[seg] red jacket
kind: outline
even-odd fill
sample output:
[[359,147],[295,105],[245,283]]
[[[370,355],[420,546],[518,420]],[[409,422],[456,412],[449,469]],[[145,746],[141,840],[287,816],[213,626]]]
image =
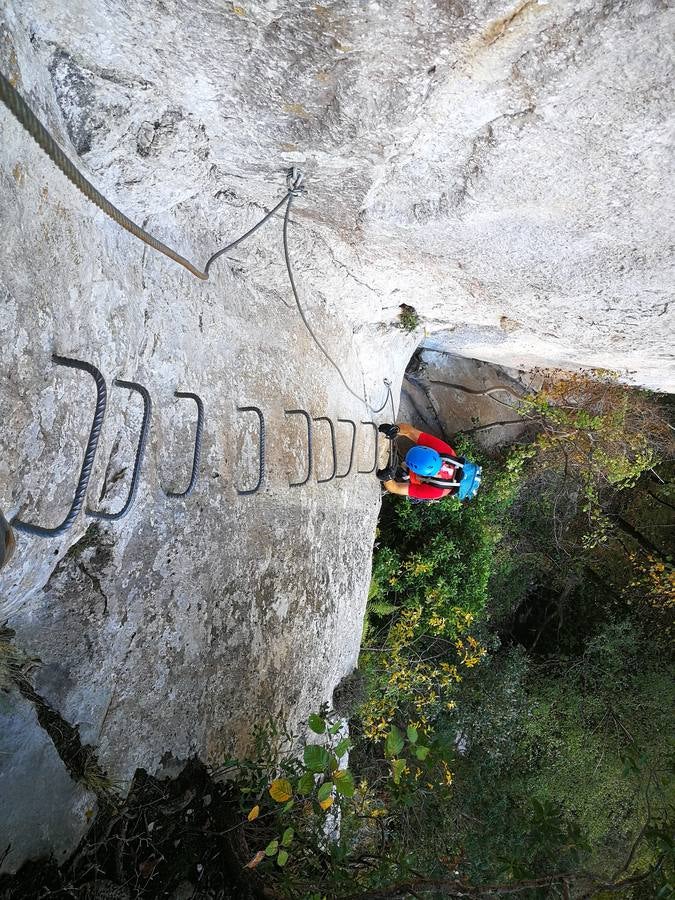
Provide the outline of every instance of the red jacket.
[[[413,499],[423,499],[428,500],[439,499],[448,495],[451,489],[444,489],[423,483],[419,477],[410,471],[410,479],[408,496]],[[418,445],[426,446],[436,450],[439,454],[456,456],[455,452],[451,446],[442,440],[430,434],[422,432],[417,441]],[[439,473],[433,477],[453,480],[456,467],[444,463]]]

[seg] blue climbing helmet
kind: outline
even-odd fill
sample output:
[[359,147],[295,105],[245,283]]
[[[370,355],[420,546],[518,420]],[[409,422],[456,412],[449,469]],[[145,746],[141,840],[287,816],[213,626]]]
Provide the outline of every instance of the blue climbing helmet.
[[423,477],[427,477],[435,475],[440,471],[442,464],[442,459],[439,453],[435,449],[420,445],[415,445],[406,453],[405,462],[409,470],[418,475]]

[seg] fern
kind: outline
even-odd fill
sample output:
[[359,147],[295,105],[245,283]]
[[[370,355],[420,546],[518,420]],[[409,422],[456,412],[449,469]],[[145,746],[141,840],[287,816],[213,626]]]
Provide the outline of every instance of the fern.
[[398,606],[381,600],[372,600],[368,605],[369,610],[370,612],[380,616],[386,616],[398,611]]

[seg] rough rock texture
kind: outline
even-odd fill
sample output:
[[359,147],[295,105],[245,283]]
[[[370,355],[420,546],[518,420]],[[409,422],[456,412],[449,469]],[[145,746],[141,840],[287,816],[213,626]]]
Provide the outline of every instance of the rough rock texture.
[[536,371],[520,371],[439,351],[420,348],[411,361],[402,384],[399,417],[421,429],[442,436],[451,443],[454,436],[459,432],[470,434],[479,445],[489,451],[516,440],[527,430],[527,424],[517,411],[520,398],[530,391],[536,391],[542,384],[541,375]]
[[[69,154],[116,204],[197,263],[256,221],[282,195],[286,167],[302,166],[311,192],[295,203],[290,245],[309,316],[351,385],[379,407],[384,374],[398,384],[417,337],[387,328],[402,301],[416,307],[428,332],[427,345],[526,369],[531,362],[627,368],[638,383],[672,389],[672,65],[674,12],[663,0],[445,0],[238,2],[4,0],[0,18],[0,65]],[[96,527],[83,516],[69,534],[53,541],[22,537],[11,565],[0,574],[1,610],[25,650],[43,659],[36,689],[93,744],[112,776],[126,781],[138,765],[162,773],[195,753],[208,760],[244,743],[252,716],[271,710],[294,720],[325,697],[356,659],[380,489],[365,475],[289,489],[287,480],[300,478],[306,459],[300,420],[284,417],[284,410],[302,405],[316,415],[370,418],[317,349],[296,314],[283,267],[278,217],[217,265],[205,285],[118,229],[66,182],[6,111],[1,108],[0,217],[4,245],[0,278],[0,506],[6,514],[54,525],[68,507],[93,406],[92,378],[51,365],[53,351],[99,364],[109,382],[109,404],[89,493],[89,504],[117,510],[126,494],[139,421],[139,398],[111,385],[114,377],[137,379],[150,389],[156,409],[138,499],[126,520]],[[188,476],[193,408],[172,398],[175,389],[198,390],[208,408],[201,478],[192,498],[170,502],[159,487],[181,487]],[[268,474],[263,493],[242,498],[234,488],[252,482],[257,464],[255,418],[235,409],[253,402],[264,409],[268,427]],[[316,434],[319,478],[331,468],[326,428]],[[361,466],[370,466],[369,425],[359,430]],[[65,803],[63,833],[73,836],[80,811]],[[340,462],[346,462],[348,426],[340,426]]]

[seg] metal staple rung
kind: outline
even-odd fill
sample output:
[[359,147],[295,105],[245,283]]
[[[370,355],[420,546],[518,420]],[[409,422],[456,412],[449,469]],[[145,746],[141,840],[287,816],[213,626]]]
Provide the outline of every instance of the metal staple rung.
[[366,470],[360,469],[357,470],[359,474],[372,474],[375,470],[377,466],[379,449],[378,440],[379,434],[377,425],[372,421],[362,421],[361,424],[366,425],[371,425],[374,430],[375,439],[374,460],[372,468]]
[[259,474],[257,484],[251,489],[237,489],[238,495],[253,495],[259,490],[263,483],[265,470],[265,458],[266,436],[264,416],[261,410],[255,406],[237,406],[238,412],[253,412],[257,414],[259,421]]
[[183,498],[191,494],[198,478],[203,435],[204,419],[204,406],[200,397],[195,393],[184,391],[175,391],[174,396],[178,398],[191,399],[195,401],[197,408],[197,419],[194,450],[192,468],[190,479],[188,486],[183,492],[177,492],[163,489],[166,496],[173,499]]
[[334,425],[331,419],[325,416],[319,416],[314,418],[314,422],[324,421],[328,423],[330,428],[332,452],[332,464],[333,462],[332,472],[330,476],[326,478],[317,478],[317,483],[326,483],[331,481],[335,478],[337,470],[337,461],[336,438]]
[[356,424],[353,420],[349,419],[338,418],[337,421],[341,423],[346,423],[352,425],[352,437],[349,461],[348,467],[345,473],[336,475],[337,479],[346,478],[351,472],[353,464],[356,441],[357,428]]
[[97,394],[95,411],[73,500],[69,511],[61,524],[53,528],[44,527],[25,522],[17,518],[12,521],[11,526],[20,532],[40,537],[57,537],[69,530],[81,511],[90,478],[106,407],[107,395],[105,380],[99,370],[90,363],[53,354],[52,359],[55,364],[87,372],[95,379]]
[[86,515],[99,520],[114,521],[121,519],[128,513],[135,499],[139,483],[142,464],[148,436],[152,409],[152,403],[149,393],[145,387],[135,382],[115,379],[113,383],[117,386],[139,393],[143,399],[144,411],[129,492],[125,503],[117,513],[110,513],[87,508]]
[[307,474],[304,480],[297,482],[289,482],[289,486],[303,486],[308,482],[312,474],[313,460],[312,431],[312,417],[304,410],[300,409],[284,410],[286,415],[301,415],[305,418],[307,426],[308,459],[307,470]]

